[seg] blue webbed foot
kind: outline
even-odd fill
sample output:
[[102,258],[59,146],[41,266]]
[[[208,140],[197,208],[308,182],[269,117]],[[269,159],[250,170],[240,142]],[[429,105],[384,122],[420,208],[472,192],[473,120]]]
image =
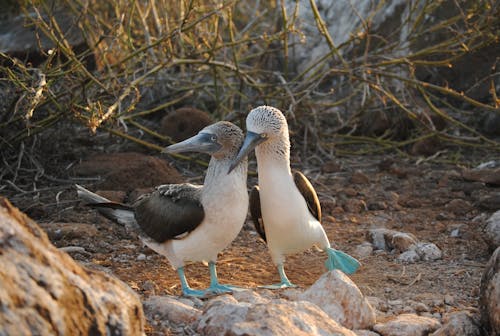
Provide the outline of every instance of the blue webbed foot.
[[191,297],[202,298],[206,296],[206,291],[202,290],[198,290],[192,289],[188,287],[189,288],[183,288],[182,291],[182,295],[186,297]]
[[355,272],[360,266],[359,261],[351,256],[341,251],[331,248],[326,248],[326,253],[327,251],[328,258],[325,264],[328,270],[338,269],[342,271],[347,274],[351,274]]

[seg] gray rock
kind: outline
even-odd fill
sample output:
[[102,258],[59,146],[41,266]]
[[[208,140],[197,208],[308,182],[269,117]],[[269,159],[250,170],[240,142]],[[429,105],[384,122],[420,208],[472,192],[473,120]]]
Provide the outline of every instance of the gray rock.
[[399,252],[403,252],[408,250],[418,242],[417,238],[411,234],[396,231],[383,228],[378,228],[369,230],[366,235],[368,241],[372,243],[377,249],[386,250],[390,251],[394,249],[398,250]]
[[500,246],[494,252],[486,266],[481,280],[479,305],[481,313],[481,322],[490,335],[500,335],[500,253]]
[[317,281],[300,296],[299,299],[311,302],[317,305],[333,319],[344,326],[350,329],[368,329],[372,327],[375,322],[376,315],[373,309],[356,285],[342,272],[335,270],[326,273],[320,277]]
[[423,243],[418,243],[415,250],[422,260],[426,261],[430,261],[437,260],[442,258],[442,252],[436,245],[432,243],[422,242]]
[[359,259],[361,259],[361,260],[369,256],[373,253],[373,246],[371,243],[367,242],[364,242],[356,246],[355,250],[353,251],[353,255]]
[[252,304],[245,302],[239,302],[234,299],[224,299],[216,298],[206,305],[205,311],[199,322],[197,330],[200,334],[207,335],[260,335],[264,336],[285,335],[325,335],[348,336],[356,336],[355,333],[339,325],[314,304],[304,301],[292,302],[280,299],[272,300],[267,303]]
[[401,314],[386,322],[382,323],[378,323],[374,325],[373,330],[379,333],[383,336],[425,336],[441,327],[440,322],[434,319],[413,314]]
[[38,225],[16,209],[4,198],[0,198],[0,263],[2,269],[0,273],[0,296],[1,300],[0,327],[0,335],[142,335],[144,324],[142,305],[137,295],[124,283],[108,274],[99,271],[87,269],[76,263],[70,256],[51,245],[45,233]]
[[486,220],[486,225],[484,229],[485,239],[492,250],[493,250],[500,246],[500,210],[497,211]]
[[402,262],[404,263],[408,263],[408,264],[417,262],[421,260],[421,258],[418,253],[414,250],[408,250],[410,251],[406,251],[400,254],[397,259]]
[[182,302],[174,297],[168,296],[152,296],[143,303],[146,315],[153,319],[158,318],[164,320],[168,320],[176,324],[191,324],[197,320],[202,314],[201,310],[194,308],[193,305],[186,301]]
[[462,312],[457,312],[446,315],[443,319],[444,325],[432,334],[432,336],[453,336],[457,335],[470,336],[480,336],[481,332],[479,322],[473,315],[466,311],[460,311]]

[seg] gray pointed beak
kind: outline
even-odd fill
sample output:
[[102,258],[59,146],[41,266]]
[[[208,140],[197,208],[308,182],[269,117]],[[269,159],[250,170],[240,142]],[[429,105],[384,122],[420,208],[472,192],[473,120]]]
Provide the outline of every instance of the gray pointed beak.
[[261,134],[256,133],[248,131],[239,152],[236,157],[232,160],[228,174],[250,153],[253,149],[265,140],[265,138],[261,136]]
[[200,132],[196,135],[183,141],[169,146],[163,149],[161,153],[169,153],[192,152],[199,152],[203,153],[212,154],[218,151],[222,147],[220,144],[213,140],[213,134]]

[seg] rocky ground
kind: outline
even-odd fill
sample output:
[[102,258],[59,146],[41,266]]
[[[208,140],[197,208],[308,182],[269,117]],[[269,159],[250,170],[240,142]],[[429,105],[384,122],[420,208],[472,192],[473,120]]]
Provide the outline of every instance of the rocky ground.
[[[497,168],[470,171],[457,165],[385,155],[378,156],[344,157],[327,162],[317,162],[293,157],[294,166],[303,170],[317,189],[323,209],[323,225],[334,246],[358,258],[363,266],[350,278],[375,310],[377,323],[387,322],[396,317],[414,314],[443,323],[454,312],[478,313],[481,276],[495,246],[494,237],[485,234],[486,221],[499,207],[499,175]],[[121,154],[102,154],[102,147],[92,145],[83,152],[75,151],[72,155],[85,158],[65,167],[68,179],[50,182],[48,187],[40,188],[37,193],[16,193],[10,200],[39,223],[55,246],[68,253],[82,265],[114,275],[126,283],[146,302],[162,297],[176,298],[181,293],[177,275],[165,259],[142,245],[137,237],[88,208],[78,200],[73,185],[75,181],[93,190],[100,190],[106,197],[126,202],[155,184],[185,181],[202,183],[204,168],[193,162],[141,153],[130,154],[127,146],[120,146]],[[277,282],[279,277],[266,249],[248,219],[239,236],[219,257],[218,268],[220,281],[255,290],[254,294],[267,300],[286,299],[300,294],[294,290],[270,292],[256,287]],[[288,276],[301,293],[312,285],[326,272],[323,252],[311,250],[288,258],[285,266]],[[146,334],[192,334],[200,331],[185,321],[168,322],[154,310],[147,315]],[[208,268],[202,264],[191,264],[186,269],[188,280],[193,288],[207,288],[209,280]],[[498,157],[470,157],[471,162],[488,162]],[[255,174],[249,177],[249,186],[256,182]],[[203,302],[190,303],[202,310]],[[255,162],[251,161],[250,168],[255,172]],[[111,144],[106,150],[118,148]],[[110,141],[102,137],[99,141]]]

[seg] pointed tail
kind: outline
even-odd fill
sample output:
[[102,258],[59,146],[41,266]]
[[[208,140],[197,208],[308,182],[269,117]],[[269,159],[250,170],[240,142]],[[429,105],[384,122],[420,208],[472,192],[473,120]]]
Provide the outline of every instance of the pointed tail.
[[108,199],[90,191],[83,187],[77,184],[75,184],[77,192],[79,198],[86,202],[86,205],[96,209],[104,216],[120,224],[127,226],[135,226],[136,224],[134,213],[134,209],[132,207],[119,203],[110,201]]
[[347,274],[353,274],[361,265],[359,261],[351,256],[341,251],[331,248],[327,248],[326,251],[328,255],[328,260],[324,263],[329,270],[338,269],[342,271]]

